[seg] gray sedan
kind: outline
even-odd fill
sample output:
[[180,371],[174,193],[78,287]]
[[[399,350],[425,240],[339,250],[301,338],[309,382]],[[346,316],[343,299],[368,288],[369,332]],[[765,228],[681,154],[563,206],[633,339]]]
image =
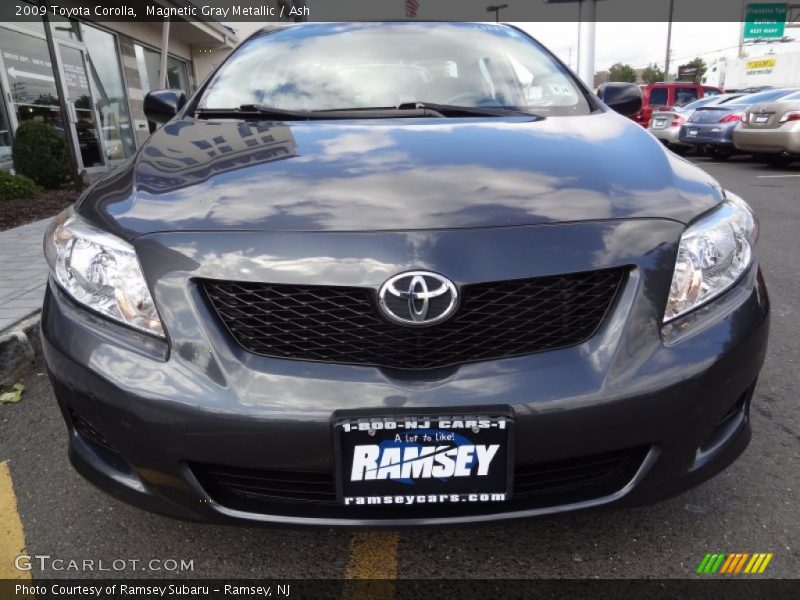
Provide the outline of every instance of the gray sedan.
[[737,149],[748,152],[765,155],[773,166],[786,166],[792,162],[800,159],[800,92],[796,92],[780,101],[751,105],[748,109],[740,125],[734,132],[734,143]]

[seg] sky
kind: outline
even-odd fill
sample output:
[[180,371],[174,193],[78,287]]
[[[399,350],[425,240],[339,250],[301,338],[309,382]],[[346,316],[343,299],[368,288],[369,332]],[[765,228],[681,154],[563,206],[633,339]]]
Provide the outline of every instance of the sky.
[[[663,68],[666,56],[667,22],[626,23],[601,22],[596,24],[595,64],[597,71],[606,69],[616,62],[628,63],[635,68],[643,68],[653,61]],[[715,23],[678,22],[673,24],[671,47],[671,72],[676,66],[699,56],[709,63],[716,58],[722,57],[735,58],[737,54],[741,24],[733,22]],[[556,22],[552,23],[516,23],[556,54],[565,62],[570,62],[573,69],[577,67],[578,22]],[[800,42],[787,43],[745,45],[745,50],[750,57],[761,56],[771,51],[777,53],[800,51]],[[787,29],[785,34],[800,40],[800,29]]]
[[[597,4],[598,18],[621,14],[631,18],[664,18],[659,22],[597,22],[596,28],[595,71],[606,70],[616,62],[628,63],[635,68],[643,68],[653,61],[663,68],[666,52],[668,0],[604,0]],[[721,0],[674,0],[671,71],[675,72],[677,66],[699,56],[709,63],[722,56],[734,59],[737,55],[741,22],[689,22],[693,18],[698,18],[698,6],[718,7]],[[577,65],[578,35],[578,8],[576,3],[547,3],[543,0],[501,0],[510,7],[502,10],[500,16],[501,21],[513,22],[527,31],[574,69]],[[304,0],[311,12],[309,21],[332,21],[353,18],[361,20],[405,19],[405,0]],[[744,46],[748,57],[758,57],[769,53],[800,52],[800,28],[786,28],[786,34],[798,42],[750,45]],[[446,20],[453,17],[453,3],[447,0],[418,0],[417,19]],[[457,0],[458,19],[489,20],[493,15],[487,14],[486,6],[495,0]],[[725,0],[731,12],[726,18],[737,18],[745,2],[761,3],[768,0]],[[259,25],[255,23],[231,23],[242,39]],[[545,15],[554,22],[515,22],[531,14]],[[541,5],[539,12],[530,13],[528,2]]]

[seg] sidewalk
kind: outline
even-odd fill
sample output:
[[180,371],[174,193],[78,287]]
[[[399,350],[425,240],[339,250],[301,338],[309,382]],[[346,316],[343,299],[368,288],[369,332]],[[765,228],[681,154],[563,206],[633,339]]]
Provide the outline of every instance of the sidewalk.
[[44,232],[51,219],[50,218],[0,232],[0,333],[41,309],[48,272],[48,268],[43,254],[42,243]]

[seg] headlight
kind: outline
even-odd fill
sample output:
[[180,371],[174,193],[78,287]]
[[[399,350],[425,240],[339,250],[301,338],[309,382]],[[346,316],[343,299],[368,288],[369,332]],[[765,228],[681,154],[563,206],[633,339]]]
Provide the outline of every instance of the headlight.
[[665,323],[681,316],[715,298],[734,285],[752,262],[755,244],[758,236],[758,224],[752,209],[739,197],[727,192],[725,201],[715,210],[686,229],[681,239],[664,319]]
[[62,288],[78,302],[110,318],[144,332],[164,337],[164,331],[134,249],[131,245],[119,238],[96,228],[74,213],[71,207],[56,217],[45,234],[44,246],[45,254],[53,275]]

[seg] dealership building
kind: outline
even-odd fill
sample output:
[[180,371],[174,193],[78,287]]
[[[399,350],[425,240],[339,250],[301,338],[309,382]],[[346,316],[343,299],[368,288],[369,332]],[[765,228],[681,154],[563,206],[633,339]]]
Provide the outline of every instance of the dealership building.
[[[180,89],[190,94],[239,42],[235,28],[213,21],[183,20],[177,17],[158,22],[76,20],[51,17],[47,19],[0,23],[0,168],[12,168],[11,147],[15,130],[22,122],[35,121],[50,123],[61,133],[70,128],[65,137],[76,147],[77,169],[91,179],[111,166],[130,157],[149,135],[151,129],[143,111],[143,101],[147,91],[164,87]],[[160,0],[165,7],[185,7],[187,2],[179,0]],[[271,0],[263,3],[292,6],[300,3],[286,0]],[[65,103],[68,115],[65,119],[61,109]]]

